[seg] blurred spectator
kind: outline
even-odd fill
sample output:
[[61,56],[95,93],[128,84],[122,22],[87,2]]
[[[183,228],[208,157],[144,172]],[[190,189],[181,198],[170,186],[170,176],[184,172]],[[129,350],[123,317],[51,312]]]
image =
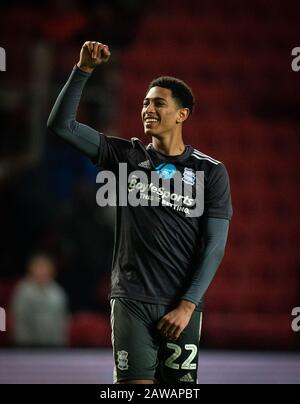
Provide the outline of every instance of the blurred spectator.
[[63,289],[54,281],[55,271],[54,263],[50,257],[45,254],[38,254],[31,257],[28,264],[28,274],[24,280],[18,285],[12,299],[12,313],[14,340],[16,344],[30,346],[62,346],[67,344],[67,298]]

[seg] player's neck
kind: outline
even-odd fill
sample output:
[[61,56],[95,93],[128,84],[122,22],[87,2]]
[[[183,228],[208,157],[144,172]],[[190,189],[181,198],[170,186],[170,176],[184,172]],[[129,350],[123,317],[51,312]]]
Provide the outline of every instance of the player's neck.
[[185,146],[184,144],[181,136],[175,137],[171,136],[169,137],[161,138],[159,139],[155,137],[152,137],[152,144],[154,149],[159,152],[165,155],[175,156],[180,155],[185,151]]

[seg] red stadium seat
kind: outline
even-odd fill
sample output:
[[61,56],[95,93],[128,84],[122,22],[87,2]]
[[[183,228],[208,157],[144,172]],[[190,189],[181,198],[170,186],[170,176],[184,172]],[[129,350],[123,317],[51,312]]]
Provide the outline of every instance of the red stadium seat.
[[110,321],[108,317],[100,314],[96,314],[91,312],[79,312],[72,315],[70,326],[70,345],[74,347],[111,347],[111,334]]

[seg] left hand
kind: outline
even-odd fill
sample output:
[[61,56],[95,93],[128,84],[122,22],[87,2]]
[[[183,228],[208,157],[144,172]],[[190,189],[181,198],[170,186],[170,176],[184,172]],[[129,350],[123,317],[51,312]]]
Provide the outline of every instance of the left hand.
[[158,323],[157,328],[165,338],[170,339],[176,340],[180,336],[181,332],[185,329],[189,322],[193,312],[196,305],[190,302],[185,301],[181,301],[178,307],[168,313],[163,317],[162,317]]

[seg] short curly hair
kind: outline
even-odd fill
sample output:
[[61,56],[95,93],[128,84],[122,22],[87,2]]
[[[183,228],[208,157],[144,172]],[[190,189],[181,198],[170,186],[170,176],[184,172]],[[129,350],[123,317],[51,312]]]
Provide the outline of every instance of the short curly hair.
[[180,108],[188,108],[191,115],[194,109],[195,99],[192,91],[190,87],[183,81],[177,78],[168,76],[161,76],[151,81],[148,87],[148,91],[153,87],[159,86],[168,89],[172,91],[172,96],[176,101]]

